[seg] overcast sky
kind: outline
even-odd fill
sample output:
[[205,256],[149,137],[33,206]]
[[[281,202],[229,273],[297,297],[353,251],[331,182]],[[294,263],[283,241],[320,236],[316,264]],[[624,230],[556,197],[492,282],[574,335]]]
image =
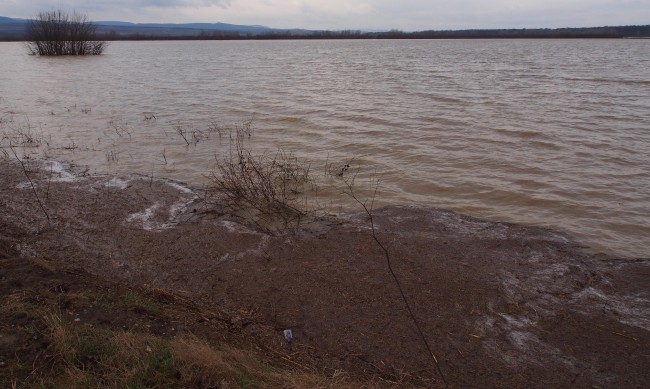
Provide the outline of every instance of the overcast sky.
[[219,22],[252,25],[263,25],[277,28],[338,29],[399,29],[407,31],[434,29],[570,27],[617,25],[650,24],[650,0],[0,0],[0,16],[23,18],[34,17],[39,11],[56,9],[73,10],[88,15],[90,19],[97,21],[113,20],[150,23]]

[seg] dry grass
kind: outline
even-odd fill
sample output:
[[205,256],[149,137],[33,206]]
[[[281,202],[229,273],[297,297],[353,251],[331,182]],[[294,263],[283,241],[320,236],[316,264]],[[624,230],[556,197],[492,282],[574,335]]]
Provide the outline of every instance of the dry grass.
[[[147,311],[154,311],[149,306],[152,300],[133,291],[123,294],[101,296],[80,291],[59,292],[46,284],[42,290],[25,289],[6,294],[0,301],[0,317],[31,318],[16,324],[17,337],[45,345],[43,350],[39,345],[32,361],[23,356],[4,361],[8,362],[0,373],[0,387],[29,388],[241,388],[344,388],[373,387],[373,383],[359,383],[340,373],[329,376],[316,372],[313,368],[279,367],[263,361],[259,354],[223,344],[212,343],[188,333],[166,336],[155,335],[147,331],[124,330],[118,325],[103,325],[72,314],[85,308],[136,312],[138,307],[148,306]],[[61,308],[68,305],[71,310]]]
[[6,296],[2,301],[1,299],[2,304],[0,306],[0,314],[8,314],[12,312],[21,312],[26,310],[27,294],[23,291],[19,292],[15,292]]
[[190,382],[202,387],[208,386],[225,387],[260,387],[309,388],[330,387],[334,385],[338,387],[346,386],[341,376],[336,379],[306,372],[294,371],[275,368],[263,363],[251,353],[227,347],[218,350],[192,336],[174,338],[171,343],[172,353],[178,366],[191,375]]
[[44,334],[50,342],[42,366],[33,371],[28,380],[15,383],[17,387],[75,387],[118,387],[141,388],[157,387],[214,388],[348,388],[360,387],[347,379],[344,374],[335,374],[332,378],[321,374],[271,366],[263,362],[253,353],[232,348],[228,346],[216,347],[192,335],[180,335],[170,338],[158,337],[150,334],[122,331],[114,331],[68,321],[62,314],[56,313],[44,315],[45,329]]

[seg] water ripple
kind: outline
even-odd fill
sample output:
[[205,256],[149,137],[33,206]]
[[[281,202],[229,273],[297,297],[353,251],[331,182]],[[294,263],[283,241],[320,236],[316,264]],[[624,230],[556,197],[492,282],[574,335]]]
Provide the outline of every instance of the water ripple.
[[[382,174],[381,204],[413,202],[444,207],[485,217],[566,229],[595,250],[609,250],[621,255],[648,256],[650,229],[650,103],[650,46],[627,40],[529,40],[506,41],[472,41],[114,42],[104,56],[93,58],[40,58],[28,56],[21,45],[0,43],[0,127],[3,133],[26,127],[48,141],[49,149],[36,151],[92,166],[92,171],[115,172],[124,171],[160,175],[201,184],[218,155],[228,155],[228,134],[207,138],[188,148],[175,128],[206,129],[213,121],[230,128],[253,119],[255,131],[251,146],[260,151],[283,148],[309,159],[314,170],[326,162],[346,161],[355,156],[362,169]],[[117,122],[129,129],[129,137],[119,135],[113,128]],[[106,160],[111,151],[120,159]],[[143,119],[153,112],[157,120]]]

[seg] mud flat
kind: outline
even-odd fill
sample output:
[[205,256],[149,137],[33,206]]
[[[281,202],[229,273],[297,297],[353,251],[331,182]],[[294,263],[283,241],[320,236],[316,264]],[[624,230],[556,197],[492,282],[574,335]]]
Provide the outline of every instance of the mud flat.
[[[295,232],[271,235],[259,232],[202,203],[198,192],[180,183],[139,176],[85,176],[79,169],[61,164],[38,170],[38,162],[33,162],[29,174],[50,219],[48,223],[19,164],[4,160],[0,172],[0,196],[3,242],[15,255],[62,272],[92,277],[109,284],[136,288],[187,302],[196,310],[184,319],[187,329],[196,321],[226,323],[222,339],[235,338],[302,368],[328,372],[341,372],[371,382],[402,387],[444,387],[444,382],[428,355],[387,267],[385,255],[373,239],[367,215],[360,213],[318,220]],[[553,230],[481,220],[440,209],[411,206],[390,206],[372,211],[378,237],[387,248],[394,270],[450,387],[647,387],[650,377],[650,258],[619,258],[585,253],[571,238]],[[291,329],[294,340],[289,347],[283,333]]]

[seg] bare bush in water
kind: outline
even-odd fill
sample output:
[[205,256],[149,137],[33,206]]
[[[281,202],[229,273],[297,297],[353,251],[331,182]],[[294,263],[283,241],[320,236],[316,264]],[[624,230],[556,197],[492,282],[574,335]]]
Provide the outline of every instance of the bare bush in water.
[[106,42],[98,40],[96,32],[97,27],[84,15],[75,13],[69,14],[60,10],[39,13],[36,19],[28,21],[26,29],[27,44],[30,54],[43,56],[82,55],[100,55],[106,47]]
[[245,145],[245,141],[250,135],[250,127],[244,126],[232,134],[230,154],[225,158],[217,158],[216,170],[211,174],[210,192],[216,194],[221,204],[233,213],[254,221],[259,227],[268,232],[280,230],[299,225],[301,219],[307,215],[305,192],[313,189],[314,184],[310,174],[310,165],[288,152],[280,150],[273,154],[254,155]]

